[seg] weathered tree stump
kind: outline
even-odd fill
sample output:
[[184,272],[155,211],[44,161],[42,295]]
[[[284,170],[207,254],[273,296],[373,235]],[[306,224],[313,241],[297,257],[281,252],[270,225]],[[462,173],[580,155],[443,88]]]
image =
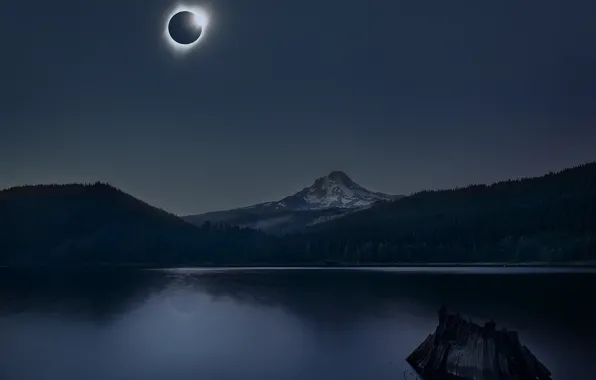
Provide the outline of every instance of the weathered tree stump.
[[516,332],[496,329],[496,324],[491,321],[482,326],[476,324],[470,321],[466,321],[458,314],[449,314],[443,306],[439,312],[439,324],[434,333],[429,335],[409,356],[406,360],[420,376],[427,380],[551,380],[551,373],[530,351],[527,347],[522,345]]

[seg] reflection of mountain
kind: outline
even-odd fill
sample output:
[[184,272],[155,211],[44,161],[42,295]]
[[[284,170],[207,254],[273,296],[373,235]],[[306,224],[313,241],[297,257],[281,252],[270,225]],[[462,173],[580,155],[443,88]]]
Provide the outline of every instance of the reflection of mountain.
[[[388,272],[343,270],[306,270],[258,271],[248,271],[210,272],[198,274],[181,273],[187,284],[216,298],[228,298],[257,307],[276,307],[303,321],[319,326],[332,326],[339,327],[351,324],[360,318],[383,316],[399,318],[405,313],[412,317],[432,317],[442,303],[469,316],[486,320],[494,318],[505,327],[515,309],[515,320],[522,320],[529,325],[537,322],[552,325],[566,325],[570,317],[565,311],[576,309],[578,292],[595,284],[592,276],[579,274],[515,275],[411,274],[397,274]],[[596,311],[586,311],[582,315],[572,315],[578,332],[590,325],[592,320],[596,320]],[[536,297],[547,293],[549,297]]]
[[257,307],[271,307],[281,309],[286,313],[316,327],[329,329],[342,328],[369,314],[387,312],[390,308],[390,299],[384,299],[382,294],[372,294],[370,290],[365,287],[355,288],[349,273],[335,272],[326,273],[319,271],[282,271],[265,273],[257,272],[233,272],[214,274],[206,274],[195,277],[195,285],[198,290],[206,292],[217,299],[228,298]]
[[[584,334],[596,318],[596,310],[588,304],[579,312],[585,290],[595,287],[593,274],[509,275],[415,274],[397,274],[389,272],[338,269],[334,270],[246,270],[165,273],[157,271],[117,270],[97,270],[64,272],[0,270],[0,316],[23,312],[55,313],[105,323],[118,315],[132,311],[151,298],[180,294],[182,299],[173,299],[177,306],[193,308],[188,302],[194,302],[188,292],[204,293],[213,297],[215,302],[225,299],[256,308],[276,308],[312,327],[329,330],[340,329],[356,323],[361,319],[379,316],[427,320],[434,324],[436,310],[443,303],[465,315],[483,320],[494,318],[501,325],[507,327],[512,321],[530,326],[536,323]],[[519,324],[511,328],[524,329]]]
[[164,276],[147,271],[121,270],[93,270],[59,271],[4,270],[0,269],[0,315],[27,312],[55,313],[94,320],[100,322],[109,320],[116,315],[129,311],[144,302],[153,292],[158,291],[167,283],[168,279]]

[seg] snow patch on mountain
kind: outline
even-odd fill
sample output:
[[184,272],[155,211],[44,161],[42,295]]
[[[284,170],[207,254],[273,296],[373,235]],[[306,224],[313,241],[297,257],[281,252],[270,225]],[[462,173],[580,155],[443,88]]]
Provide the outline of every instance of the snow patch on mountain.
[[313,184],[292,195],[286,197],[278,201],[267,202],[241,208],[198,215],[188,216],[184,219],[200,227],[205,221],[224,223],[263,230],[268,232],[283,233],[298,231],[310,226],[327,222],[370,207],[378,201],[390,201],[400,197],[371,191],[355,183],[344,172],[334,171],[326,176],[316,179]]
[[334,171],[326,176],[316,179],[311,187],[307,187],[293,195],[285,198],[280,201],[275,203],[275,208],[290,208],[298,210],[311,210],[331,208],[360,208],[369,206],[378,201],[386,201],[394,199],[394,196],[386,194],[371,191],[359,185],[353,181],[344,172],[338,171]]

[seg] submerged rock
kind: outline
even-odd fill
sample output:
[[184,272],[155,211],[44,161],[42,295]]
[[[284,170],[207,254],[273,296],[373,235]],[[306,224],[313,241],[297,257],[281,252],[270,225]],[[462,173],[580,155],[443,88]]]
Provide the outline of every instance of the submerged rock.
[[459,314],[448,314],[446,308],[442,307],[439,313],[439,324],[434,333],[429,335],[405,360],[426,380],[440,379],[461,380],[551,380],[551,373],[527,348],[520,343],[517,332],[504,330],[497,330],[495,323],[491,321],[482,326],[469,321],[465,321]]

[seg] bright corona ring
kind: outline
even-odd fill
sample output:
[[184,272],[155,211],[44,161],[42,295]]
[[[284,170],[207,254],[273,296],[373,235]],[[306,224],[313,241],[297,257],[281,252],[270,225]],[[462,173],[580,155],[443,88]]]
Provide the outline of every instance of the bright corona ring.
[[207,12],[204,8],[195,5],[177,4],[166,13],[163,37],[167,45],[173,53],[180,55],[188,52],[197,46],[205,37],[207,33],[209,24],[209,17]]

